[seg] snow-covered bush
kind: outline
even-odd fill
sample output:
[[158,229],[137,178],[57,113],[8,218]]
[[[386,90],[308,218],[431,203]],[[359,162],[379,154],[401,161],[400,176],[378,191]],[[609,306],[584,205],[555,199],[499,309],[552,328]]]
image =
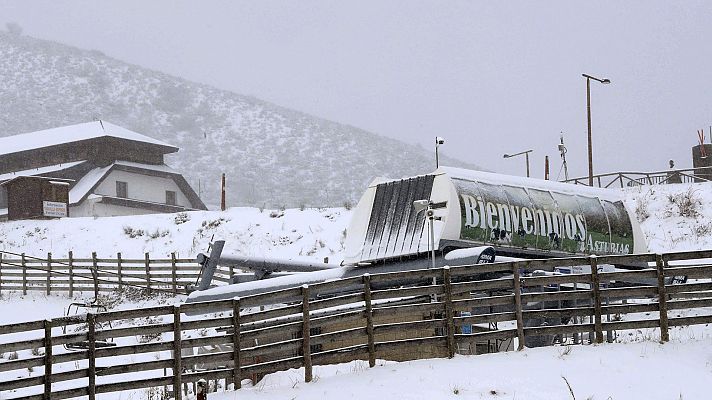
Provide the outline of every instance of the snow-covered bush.
[[691,186],[687,191],[668,195],[668,199],[673,207],[677,207],[677,214],[683,217],[694,218],[700,215],[700,207],[702,203],[698,197],[696,191]]
[[174,220],[175,224],[178,225],[182,224],[186,222],[190,221],[190,216],[185,212],[180,212],[175,215]]

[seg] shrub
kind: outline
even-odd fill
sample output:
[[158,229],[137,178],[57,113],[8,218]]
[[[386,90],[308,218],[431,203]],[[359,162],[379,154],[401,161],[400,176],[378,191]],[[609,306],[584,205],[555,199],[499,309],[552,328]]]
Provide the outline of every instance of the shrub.
[[182,224],[186,222],[190,221],[190,216],[185,212],[180,212],[175,215],[174,220],[175,224],[178,225]]
[[146,233],[141,229],[133,229],[132,227],[124,226],[123,229],[124,233],[131,238],[134,238],[139,237],[144,235]]
[[699,216],[700,212],[699,208],[702,204],[700,199],[696,195],[696,191],[690,187],[686,192],[668,195],[668,199],[672,205],[676,206],[678,210],[678,214],[683,217],[693,218]]

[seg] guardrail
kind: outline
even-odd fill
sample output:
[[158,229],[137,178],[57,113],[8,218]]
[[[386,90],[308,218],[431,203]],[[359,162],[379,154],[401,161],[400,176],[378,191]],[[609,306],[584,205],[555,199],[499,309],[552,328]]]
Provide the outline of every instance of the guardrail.
[[[200,266],[195,259],[180,259],[173,252],[170,258],[152,259],[149,253],[144,253],[144,258],[136,259],[123,258],[121,253],[117,253],[116,258],[98,258],[97,253],[93,252],[91,258],[74,258],[73,253],[69,252],[66,258],[54,258],[52,253],[48,253],[45,259],[12,252],[0,251],[0,294],[4,291],[22,291],[24,295],[29,291],[43,291],[47,294],[62,292],[66,293],[71,297],[77,292],[105,292],[130,287],[136,287],[150,291],[155,290],[170,291],[175,294],[184,293],[186,285],[194,284],[200,272]],[[214,277],[214,281],[227,283],[233,272],[231,268],[219,267]]]
[[[595,175],[593,177],[593,186],[604,188],[620,186],[620,188],[645,185],[680,183],[709,182],[712,178],[712,167],[699,167],[697,168],[681,169],[651,172],[618,172]],[[588,176],[564,180],[561,182],[588,186]]]
[[[363,360],[374,366],[377,359],[406,360],[518,349],[538,344],[604,342],[604,333],[632,329],[654,328],[663,342],[668,341],[670,327],[712,323],[712,316],[704,307],[712,307],[712,266],[704,260],[712,257],[712,251],[693,252],[596,257],[581,257],[487,264],[368,275],[289,289],[231,300],[107,312],[0,326],[0,398],[5,399],[63,399],[87,396],[93,400],[97,394],[138,389],[165,387],[169,395],[182,400],[187,383],[201,379],[220,380],[239,388],[243,379],[259,379],[260,375],[290,368],[303,368],[306,382],[313,378],[312,366]],[[591,272],[524,277],[522,272],[537,270],[551,271],[558,267],[578,267]],[[641,270],[610,272],[598,271],[602,264],[648,264]],[[672,316],[686,309],[696,309],[698,316]],[[671,285],[670,278],[680,276],[696,279]],[[338,293],[320,297],[319,293]]]

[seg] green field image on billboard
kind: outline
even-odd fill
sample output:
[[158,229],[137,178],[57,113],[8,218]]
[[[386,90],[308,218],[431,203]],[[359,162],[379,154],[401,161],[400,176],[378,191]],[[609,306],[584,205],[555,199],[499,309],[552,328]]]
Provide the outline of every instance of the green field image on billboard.
[[460,200],[461,222],[460,239],[487,244],[572,253],[625,254],[633,250],[632,226],[622,202],[601,201],[597,198],[507,185],[499,185],[453,178]]

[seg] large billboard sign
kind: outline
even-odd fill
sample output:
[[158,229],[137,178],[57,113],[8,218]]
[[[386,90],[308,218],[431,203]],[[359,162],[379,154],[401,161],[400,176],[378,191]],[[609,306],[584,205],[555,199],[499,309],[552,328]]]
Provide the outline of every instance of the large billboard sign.
[[595,197],[502,184],[493,184],[452,177],[460,200],[461,222],[460,239],[506,246],[585,254],[628,254],[633,252],[633,227],[622,201],[611,201]]

